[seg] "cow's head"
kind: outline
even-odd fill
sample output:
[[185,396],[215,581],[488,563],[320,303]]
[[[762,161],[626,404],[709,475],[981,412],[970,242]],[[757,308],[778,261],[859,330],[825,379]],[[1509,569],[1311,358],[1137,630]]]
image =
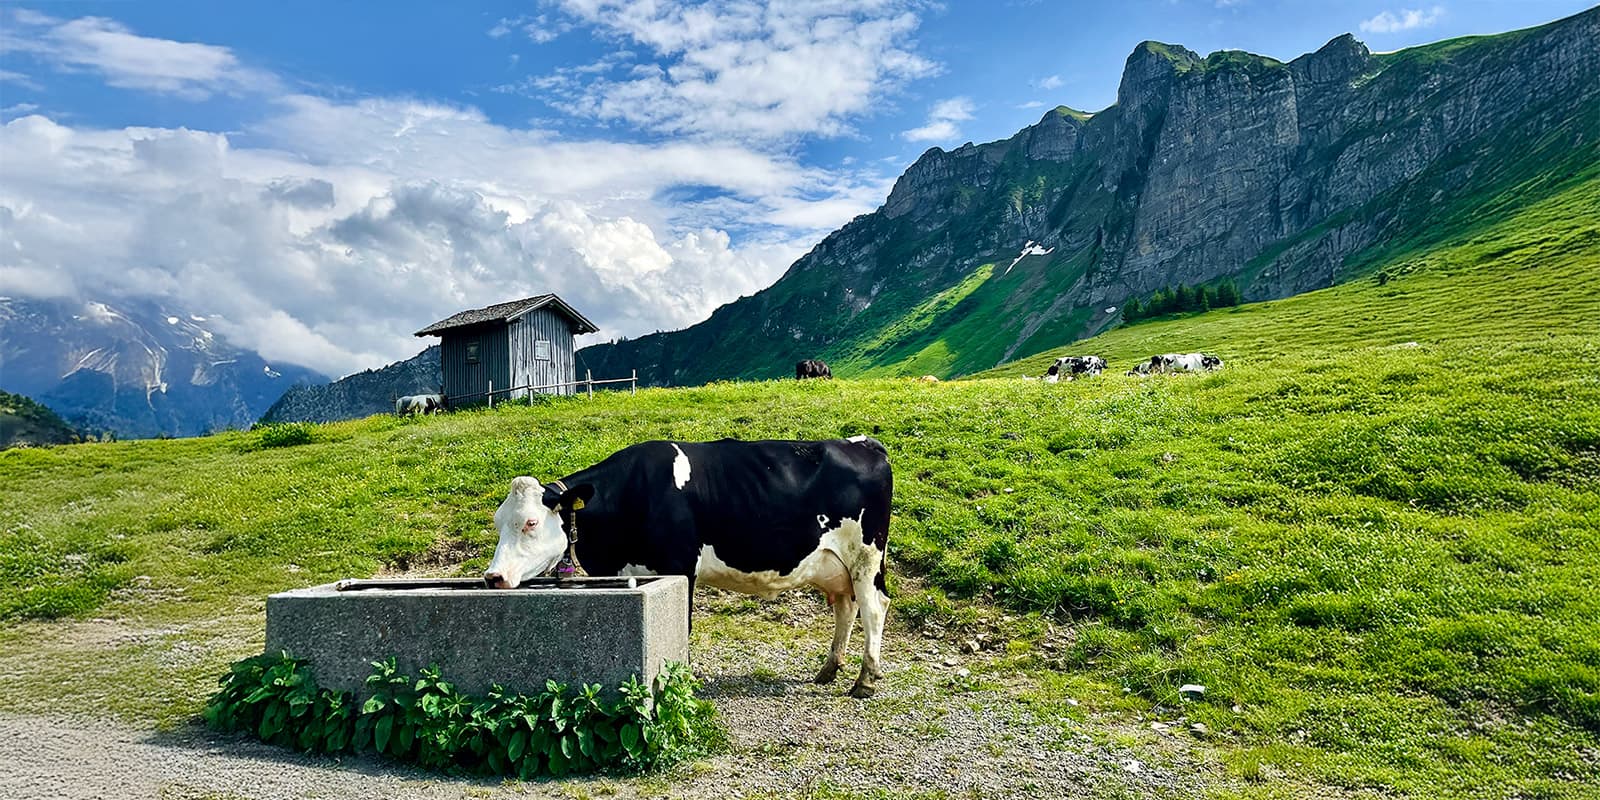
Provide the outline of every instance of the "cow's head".
[[567,546],[567,537],[562,518],[562,511],[591,498],[594,490],[588,483],[561,492],[552,487],[542,487],[534,478],[522,476],[512,480],[510,492],[494,514],[499,539],[493,558],[485,573],[485,583],[492,588],[510,589],[549,570],[559,561]]
[[1213,370],[1221,368],[1223,363],[1219,356],[1212,355],[1202,355],[1201,362],[1204,369],[1209,370]]

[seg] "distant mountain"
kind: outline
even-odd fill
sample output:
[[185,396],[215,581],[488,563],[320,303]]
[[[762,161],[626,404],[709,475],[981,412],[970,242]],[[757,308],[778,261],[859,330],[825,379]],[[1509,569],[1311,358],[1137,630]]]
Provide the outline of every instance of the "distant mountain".
[[51,410],[27,397],[0,391],[0,449],[21,446],[35,446],[73,443],[79,440],[79,434]]
[[291,384],[326,381],[326,377],[306,368],[269,363],[256,353],[233,346],[206,328],[207,318],[148,300],[67,301],[0,298],[0,389],[35,397],[81,430],[93,433],[111,432],[122,438],[198,435],[225,428],[249,427]]
[[1402,249],[1420,249],[1469,232],[1561,190],[1579,170],[1600,156],[1600,19],[1600,7],[1546,26],[1377,54],[1348,34],[1287,63],[1234,50],[1201,56],[1180,46],[1144,41],[1127,59],[1115,105],[1093,114],[1060,107],[1006,140],[926,152],[900,177],[883,206],[829,235],[770,288],[719,308],[707,320],[688,329],[584,348],[579,355],[598,377],[620,377],[637,367],[641,381],[656,385],[692,385],[716,379],[784,377],[801,358],[824,358],[840,375],[961,375],[1065,344],[1118,324],[1120,306],[1170,286],[1233,281],[1250,301],[1282,297],[1343,282]]
[[438,392],[442,380],[439,347],[433,344],[411,358],[374,370],[363,371],[330,383],[292,386],[267,411],[260,420],[265,423],[302,421],[325,422],[364,417],[379,413],[392,413],[395,399],[400,396]]

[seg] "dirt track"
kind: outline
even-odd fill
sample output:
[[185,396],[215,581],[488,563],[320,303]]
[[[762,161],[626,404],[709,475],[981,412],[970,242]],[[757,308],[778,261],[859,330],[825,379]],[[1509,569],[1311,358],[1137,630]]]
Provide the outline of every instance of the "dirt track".
[[[727,752],[655,776],[598,778],[528,783],[432,775],[369,758],[333,759],[309,757],[239,738],[216,736],[194,725],[167,734],[126,724],[58,717],[0,716],[0,794],[18,798],[270,798],[713,797],[1074,797],[1132,794],[1162,797],[1198,797],[1221,776],[1184,742],[1141,731],[1136,720],[1091,717],[1083,721],[1035,719],[1013,696],[1027,676],[998,669],[984,656],[958,656],[982,678],[980,688],[968,691],[952,684],[954,647],[893,627],[885,644],[888,673],[878,696],[866,702],[845,697],[852,675],[829,687],[809,684],[831,628],[813,597],[797,594],[784,601],[753,606],[715,594],[702,594],[697,608],[725,617],[724,635],[703,635],[697,624],[696,670],[707,680],[702,695],[714,702],[732,740]],[[1107,742],[1112,734],[1141,739],[1133,751]],[[751,631],[752,639],[729,635],[741,629]]]

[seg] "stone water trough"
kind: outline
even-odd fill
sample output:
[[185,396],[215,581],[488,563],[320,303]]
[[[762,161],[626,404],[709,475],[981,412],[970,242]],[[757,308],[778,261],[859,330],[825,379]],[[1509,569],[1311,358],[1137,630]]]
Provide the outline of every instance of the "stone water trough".
[[467,693],[483,694],[494,684],[529,693],[542,690],[547,678],[572,686],[597,682],[609,693],[632,675],[649,684],[669,661],[688,663],[688,582],[682,575],[628,578],[535,579],[514,590],[489,589],[477,579],[392,580],[349,580],[271,595],[267,601],[266,653],[286,652],[311,661],[319,685],[363,694],[372,662],[394,657],[402,673],[415,677],[420,668],[437,665],[445,678]]

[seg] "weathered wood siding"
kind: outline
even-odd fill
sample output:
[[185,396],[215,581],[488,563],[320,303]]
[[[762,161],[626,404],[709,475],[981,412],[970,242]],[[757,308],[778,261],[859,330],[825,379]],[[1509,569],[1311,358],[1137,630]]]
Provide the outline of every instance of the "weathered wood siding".
[[[511,386],[510,352],[507,325],[502,322],[448,331],[441,336],[441,369],[444,381],[444,392],[453,404],[473,404],[485,402],[491,379],[497,392],[496,399],[502,398],[499,392]],[[479,343],[479,358],[476,364],[467,364],[467,347],[472,342]]]
[[[570,382],[576,379],[574,363],[574,337],[570,320],[550,309],[540,308],[510,322],[508,326],[510,386],[540,386]],[[549,341],[549,358],[538,359],[537,341]],[[574,387],[564,386],[559,388],[539,390],[546,394],[573,394]],[[513,396],[526,397],[527,391],[519,391]]]

